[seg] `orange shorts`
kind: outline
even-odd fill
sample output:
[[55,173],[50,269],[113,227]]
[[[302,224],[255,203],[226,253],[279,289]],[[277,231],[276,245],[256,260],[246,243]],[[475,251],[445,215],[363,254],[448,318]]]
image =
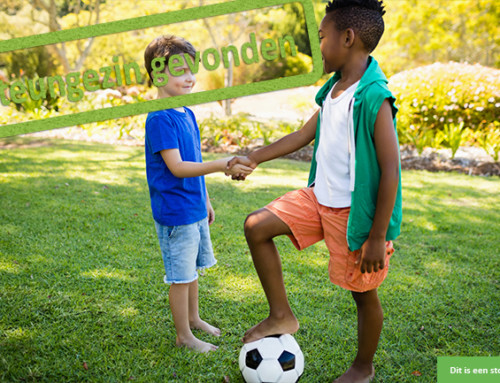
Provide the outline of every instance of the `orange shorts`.
[[331,282],[350,291],[365,292],[379,287],[387,275],[388,271],[390,258],[394,251],[391,240],[386,243],[386,260],[384,269],[370,273],[361,273],[359,264],[355,264],[360,250],[349,251],[347,241],[347,224],[350,208],[333,208],[320,205],[317,201],[312,187],[289,192],[269,204],[265,207],[288,225],[292,233],[289,237],[297,249],[301,250],[323,239],[330,253],[329,268],[329,275]]

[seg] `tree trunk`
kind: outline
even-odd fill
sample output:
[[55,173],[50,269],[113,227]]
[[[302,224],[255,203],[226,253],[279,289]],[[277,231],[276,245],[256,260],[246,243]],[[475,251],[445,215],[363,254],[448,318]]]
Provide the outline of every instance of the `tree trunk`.
[[[233,59],[232,55],[228,55],[228,58],[229,66],[228,66],[225,78],[225,84],[226,88],[232,87],[233,85]],[[224,100],[224,106],[225,114],[226,116],[230,116],[232,115],[232,111],[231,107],[232,99],[228,99]]]
[[[82,67],[85,60],[90,53],[91,48],[94,41],[94,37],[88,39],[83,50],[80,50],[80,56],[72,68],[70,64],[67,55],[65,43],[55,44],[48,48],[50,50],[58,57],[64,69],[64,73],[68,73],[74,71],[79,71]],[[50,0],[50,4],[45,1],[47,0],[32,0],[32,6],[43,9],[48,15],[48,23],[46,24],[49,28],[50,32],[60,31],[62,29],[58,20],[56,0]],[[100,0],[95,0],[94,6],[90,13],[88,25],[97,24],[99,23],[100,13]],[[77,4],[76,8],[77,16],[80,8],[78,3]],[[92,17],[95,11],[95,23],[92,23]],[[34,21],[41,22],[36,20],[32,19]]]

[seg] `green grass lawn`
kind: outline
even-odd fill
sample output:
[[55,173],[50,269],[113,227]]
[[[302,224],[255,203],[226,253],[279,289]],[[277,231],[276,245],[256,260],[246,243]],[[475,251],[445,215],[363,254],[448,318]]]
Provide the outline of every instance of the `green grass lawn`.
[[[153,224],[144,167],[143,148],[114,146],[66,141],[15,138],[10,144],[35,144],[0,150],[0,382],[224,382],[242,382],[237,363],[243,331],[267,316],[267,304],[248,251],[242,229],[246,215],[289,190],[306,185],[307,163],[279,160],[264,164],[244,183],[232,182],[221,174],[206,177],[217,219],[210,229],[218,265],[200,278],[200,310],[203,317],[223,330],[223,336],[217,340],[197,331],[196,336],[221,346],[217,352],[204,355],[175,347],[175,334],[168,306],[168,287],[162,282],[163,266]],[[377,373],[374,382],[435,382],[437,356],[487,356],[500,354],[499,336],[500,294],[499,288],[500,180],[453,174],[404,171],[404,222],[388,278],[379,290],[385,313],[384,329],[375,359]],[[329,283],[327,268],[328,256],[323,242],[298,253],[286,237],[277,240],[291,304],[302,326],[295,336],[304,353],[306,364],[302,382],[330,382],[350,365],[356,351],[356,311],[351,294]],[[205,160],[217,158],[207,154]]]

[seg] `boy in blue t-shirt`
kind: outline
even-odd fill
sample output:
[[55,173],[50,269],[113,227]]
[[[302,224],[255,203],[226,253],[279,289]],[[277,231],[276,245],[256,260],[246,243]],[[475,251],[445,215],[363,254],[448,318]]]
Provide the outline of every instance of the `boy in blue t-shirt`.
[[[198,275],[197,270],[213,266],[216,262],[213,253],[208,226],[214,221],[214,211],[211,205],[203,175],[219,171],[229,175],[250,174],[252,169],[243,165],[227,170],[228,158],[202,163],[200,135],[194,114],[189,108],[182,107],[149,113],[146,122],[146,133],[145,146],[147,179],[150,192],[152,210],[165,268],[165,282],[170,284],[169,300],[177,335],[176,346],[184,346],[202,352],[217,350],[215,345],[198,340],[191,331],[192,328],[200,329],[215,336],[220,336],[220,330],[204,321],[200,318],[198,308]],[[189,42],[176,36],[160,36],[151,42],[145,50],[145,65],[151,79],[158,74],[158,62],[163,61],[164,67],[168,69],[168,61],[174,54],[177,60],[183,57],[185,61],[190,57],[194,60],[196,51]],[[158,98],[171,97],[190,93],[196,81],[187,63],[184,61],[175,65],[176,72],[184,74],[174,76],[165,68],[166,85],[158,86]]]

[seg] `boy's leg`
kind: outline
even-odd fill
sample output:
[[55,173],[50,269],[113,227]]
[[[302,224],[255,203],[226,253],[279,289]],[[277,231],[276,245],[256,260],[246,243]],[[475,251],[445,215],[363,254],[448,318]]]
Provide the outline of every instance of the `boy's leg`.
[[208,333],[215,336],[220,336],[220,329],[213,326],[202,320],[199,315],[199,309],[198,298],[199,294],[198,283],[198,279],[189,284],[189,294],[188,298],[189,306],[189,320],[190,328],[199,329]]
[[368,383],[374,374],[373,358],[377,348],[383,322],[383,311],[377,293],[377,288],[364,293],[352,292],[352,294],[357,306],[358,320],[358,351],[355,359],[351,367],[340,377],[333,383]]
[[204,342],[194,337],[191,331],[189,321],[189,297],[190,283],[186,284],[172,284],[170,287],[169,296],[170,306],[177,334],[176,343],[177,346],[184,346],[200,352],[209,352],[217,349],[217,347],[209,343]]
[[284,284],[279,254],[273,241],[274,237],[281,235],[292,234],[290,228],[279,218],[267,209],[261,209],[250,214],[245,221],[245,234],[255,267],[268,301],[270,309],[269,317],[246,332],[242,342],[248,343],[270,335],[288,333],[295,333],[300,326],[289,305]]

